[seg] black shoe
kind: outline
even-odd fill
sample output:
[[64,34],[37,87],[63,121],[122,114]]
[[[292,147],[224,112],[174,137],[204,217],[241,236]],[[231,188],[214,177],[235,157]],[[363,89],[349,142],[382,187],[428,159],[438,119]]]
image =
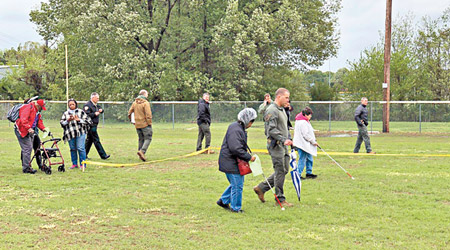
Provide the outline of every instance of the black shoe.
[[241,210],[234,210],[230,209],[231,212],[236,213],[244,213],[244,210],[240,209]]
[[314,179],[317,178],[317,175],[311,174],[306,174],[306,178],[310,179]]
[[306,178],[301,176],[300,178],[301,180],[305,180]]
[[23,172],[24,173],[34,174],[38,171],[31,168],[26,168],[28,169],[24,169]]
[[105,160],[111,157],[109,156],[111,155],[105,155],[107,156],[101,158],[104,160]]
[[220,199],[215,203],[225,209],[230,210],[230,205],[228,204],[224,204],[222,200]]

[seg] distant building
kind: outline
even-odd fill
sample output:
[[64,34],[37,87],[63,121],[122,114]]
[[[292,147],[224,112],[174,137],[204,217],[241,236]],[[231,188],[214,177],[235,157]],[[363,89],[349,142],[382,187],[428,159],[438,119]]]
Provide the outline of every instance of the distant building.
[[11,67],[18,68],[22,66],[17,65],[7,66],[9,65],[0,65],[0,80],[8,74],[12,72]]

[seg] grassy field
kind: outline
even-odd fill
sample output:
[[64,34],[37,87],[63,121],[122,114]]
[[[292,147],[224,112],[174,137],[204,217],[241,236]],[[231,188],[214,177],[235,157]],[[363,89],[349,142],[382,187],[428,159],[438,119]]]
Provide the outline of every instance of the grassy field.
[[[272,193],[266,193],[266,203],[260,203],[251,188],[261,181],[261,177],[246,176],[243,198],[244,214],[232,214],[214,204],[228,184],[224,174],[218,171],[217,154],[199,156],[172,161],[123,168],[101,167],[90,165],[84,173],[79,170],[67,170],[64,174],[55,170],[51,176],[39,171],[36,175],[21,174],[20,149],[11,127],[5,120],[0,122],[0,248],[95,249],[393,249],[449,249],[450,201],[450,157],[374,156],[353,155],[334,158],[356,178],[352,180],[325,156],[321,155],[314,159],[314,173],[320,175],[316,180],[303,180],[302,201],[298,202],[290,178],[286,178],[285,188],[286,198],[295,206],[282,211],[275,206]],[[414,131],[416,124],[391,124],[394,133],[371,136],[372,147],[377,153],[404,154],[450,154],[450,133],[447,123],[427,129],[427,133],[398,133],[394,131]],[[193,124],[177,124],[174,130],[171,124],[154,124],[153,140],[147,155],[152,160],[187,154],[195,149],[197,126]],[[137,136],[133,126],[125,124],[111,124],[99,129],[101,140],[111,158],[103,162],[120,163],[137,163]],[[318,141],[328,152],[352,152],[356,137],[319,137]],[[256,123],[249,131],[249,146],[254,149],[265,149],[263,123]],[[212,145],[220,147],[227,124],[212,124]],[[269,155],[260,155],[265,173],[269,175],[273,172]],[[60,142],[65,161],[70,165],[69,146]],[[60,135],[62,131],[56,122],[48,122],[53,132]],[[328,123],[312,123],[320,132],[328,130]],[[355,130],[352,123],[338,125],[345,130]],[[101,161],[94,148],[90,156],[95,161]]]

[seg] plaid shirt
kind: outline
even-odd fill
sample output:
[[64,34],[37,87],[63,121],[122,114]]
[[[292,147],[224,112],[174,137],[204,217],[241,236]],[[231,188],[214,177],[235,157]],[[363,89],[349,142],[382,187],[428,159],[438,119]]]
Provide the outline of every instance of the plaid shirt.
[[80,121],[72,120],[73,121],[68,121],[68,120],[70,116],[69,110],[65,112],[62,116],[60,123],[63,129],[64,129],[63,138],[64,141],[68,141],[72,139],[80,136],[83,134],[87,134],[89,127],[92,123],[92,121],[90,117],[81,109],[76,108],[78,109],[72,110],[70,110],[74,116],[78,116],[80,119]]

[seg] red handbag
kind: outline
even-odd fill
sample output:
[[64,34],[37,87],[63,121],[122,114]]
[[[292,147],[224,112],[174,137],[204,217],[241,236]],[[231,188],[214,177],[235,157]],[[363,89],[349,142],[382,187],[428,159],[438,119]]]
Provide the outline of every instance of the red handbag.
[[[248,174],[251,173],[252,173],[252,171],[250,167],[249,162],[245,161],[241,159],[237,158],[238,166],[240,174],[241,175],[243,176]],[[251,151],[247,144],[245,145],[250,153],[251,153]]]
[[238,158],[237,160],[238,162],[238,166],[240,174],[241,175],[243,176],[248,174],[251,173],[252,173],[249,163],[250,162],[247,162]]

